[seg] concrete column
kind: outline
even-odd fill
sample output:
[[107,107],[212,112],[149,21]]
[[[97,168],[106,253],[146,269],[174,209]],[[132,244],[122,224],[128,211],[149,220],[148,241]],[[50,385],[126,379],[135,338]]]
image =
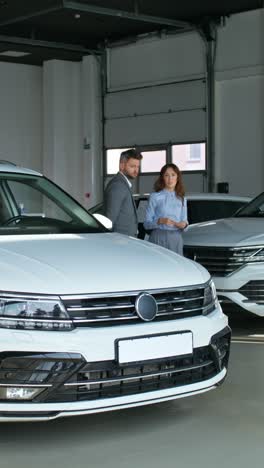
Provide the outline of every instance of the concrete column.
[[81,75],[82,103],[82,120],[83,142],[83,176],[84,198],[84,205],[89,208],[102,201],[103,195],[103,162],[102,119],[102,104],[100,77],[100,57],[87,56],[83,58]]
[[81,64],[77,63],[62,61],[52,60],[45,63],[43,69],[43,90],[44,126],[43,133],[44,137],[43,146],[43,172],[55,182],[70,193],[74,197],[82,203],[83,197],[82,175],[83,171],[82,130],[81,95]]

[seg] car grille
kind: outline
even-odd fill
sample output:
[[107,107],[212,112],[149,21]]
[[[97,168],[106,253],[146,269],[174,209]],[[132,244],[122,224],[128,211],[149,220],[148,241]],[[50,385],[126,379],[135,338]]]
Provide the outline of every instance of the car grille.
[[[143,291],[136,291],[132,292],[81,296],[65,296],[61,298],[70,318],[73,322],[75,326],[109,326],[126,324],[130,324],[143,321],[138,316],[135,309],[135,303],[137,296]],[[203,314],[204,290],[205,285],[189,288],[185,288],[169,290],[153,291],[148,291],[155,299],[157,303],[158,309],[156,317],[153,321],[174,320],[178,318],[191,317]]]
[[204,266],[213,276],[226,276],[230,275],[247,264],[252,263],[260,262],[264,261],[264,249],[260,247],[227,248],[223,247],[216,247],[184,246],[184,253],[185,257],[192,259]]
[[116,360],[87,363],[80,354],[74,353],[4,353],[0,354],[0,380],[1,388],[8,387],[38,387],[43,391],[32,400],[36,402],[67,402],[96,400],[137,394],[193,384],[207,380],[218,374],[222,369],[228,365],[230,340],[231,336],[230,329],[227,328],[213,337],[210,345],[194,349],[192,355],[133,363],[126,365],[120,365]]
[[120,366],[112,362],[105,362],[87,365],[77,376],[77,382],[69,382],[54,394],[51,401],[78,400],[93,400],[137,394],[197,383],[211,378],[216,375],[218,371],[210,353],[209,347],[205,347],[194,350],[194,355],[189,358],[185,358],[169,360],[163,360],[157,363],[137,363],[136,365]]
[[253,281],[250,281],[241,287],[238,291],[248,299],[248,301],[264,305],[264,280],[257,280]]

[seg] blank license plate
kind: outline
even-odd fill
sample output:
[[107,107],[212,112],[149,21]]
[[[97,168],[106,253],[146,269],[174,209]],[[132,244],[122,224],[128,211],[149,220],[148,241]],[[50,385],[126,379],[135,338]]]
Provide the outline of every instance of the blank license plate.
[[141,361],[157,359],[192,354],[193,350],[192,332],[183,332],[183,333],[179,333],[164,335],[134,338],[122,340],[118,340],[118,360],[120,364]]

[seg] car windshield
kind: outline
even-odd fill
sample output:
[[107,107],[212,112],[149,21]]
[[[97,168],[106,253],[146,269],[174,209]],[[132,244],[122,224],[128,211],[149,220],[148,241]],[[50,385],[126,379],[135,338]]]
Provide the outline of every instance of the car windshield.
[[107,230],[77,202],[72,197],[46,178],[41,176],[16,173],[0,173],[0,235],[34,234],[79,233],[91,233],[106,232]]
[[264,217],[264,193],[263,191],[260,195],[255,198],[250,202],[243,208],[239,210],[239,212],[235,214],[235,217]]

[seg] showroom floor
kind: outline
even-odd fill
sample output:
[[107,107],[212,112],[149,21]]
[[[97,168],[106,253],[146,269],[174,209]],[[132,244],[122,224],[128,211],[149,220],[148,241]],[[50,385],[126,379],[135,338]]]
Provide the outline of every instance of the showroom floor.
[[29,466],[41,468],[77,468],[81,467],[124,468],[141,467],[145,468],[190,467],[224,467],[254,468],[263,464],[264,452],[264,375],[263,371],[264,349],[264,319],[248,319],[242,320],[237,317],[231,320],[233,331],[233,344],[228,378],[222,387],[214,391],[198,396],[157,405],[109,413],[64,419],[43,423],[0,424],[0,468],[25,468]]

